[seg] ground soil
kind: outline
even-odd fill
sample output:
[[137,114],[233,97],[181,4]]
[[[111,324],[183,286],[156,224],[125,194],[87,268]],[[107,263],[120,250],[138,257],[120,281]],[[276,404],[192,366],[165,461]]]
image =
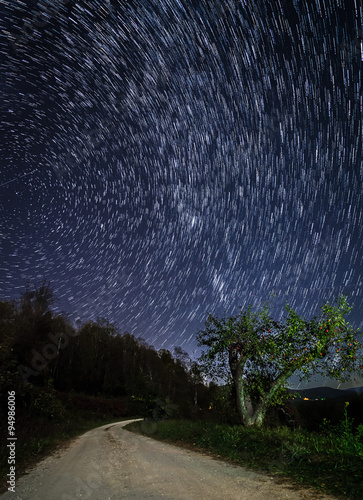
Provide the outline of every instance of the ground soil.
[[71,441],[68,446],[45,458],[23,476],[16,480],[16,493],[7,492],[0,496],[0,500],[73,500],[77,499],[106,500],[130,499],[141,500],[151,499],[184,500],[272,500],[299,500],[327,500],[336,498],[285,482],[278,482],[270,475],[249,470],[198,452],[161,442],[123,429],[129,420],[96,428]]

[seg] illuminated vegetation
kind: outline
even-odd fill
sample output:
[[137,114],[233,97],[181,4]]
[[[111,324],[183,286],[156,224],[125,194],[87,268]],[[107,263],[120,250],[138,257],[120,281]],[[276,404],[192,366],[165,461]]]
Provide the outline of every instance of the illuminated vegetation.
[[312,376],[318,374],[341,381],[350,380],[352,372],[359,371],[363,374],[362,344],[358,339],[360,332],[354,330],[344,318],[351,310],[346,297],[341,296],[334,304],[324,304],[321,309],[321,314],[309,320],[303,319],[290,307],[286,307],[286,315],[282,322],[272,319],[269,303],[255,313],[250,306],[235,316],[221,317],[209,315],[205,324],[205,329],[200,331],[197,337],[199,345],[205,348],[200,359],[205,372],[209,375],[226,379],[230,376],[235,390],[237,407],[242,423],[247,426],[262,426],[268,407],[283,403],[287,396],[287,381],[296,372],[302,381],[308,381]]

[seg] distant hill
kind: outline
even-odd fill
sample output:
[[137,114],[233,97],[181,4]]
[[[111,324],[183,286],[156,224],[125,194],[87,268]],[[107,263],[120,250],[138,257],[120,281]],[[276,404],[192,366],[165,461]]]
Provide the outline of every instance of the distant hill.
[[346,389],[345,391],[353,392],[357,392],[361,394],[363,394],[363,385],[362,387],[352,388]]
[[358,393],[359,395],[363,395],[363,386],[361,387],[353,388],[345,389],[345,390],[328,387],[318,387],[299,390],[287,389],[292,393],[297,393],[300,397],[298,400],[305,398],[308,398],[309,400],[322,399],[322,398],[329,399],[342,398],[350,396],[355,393]]

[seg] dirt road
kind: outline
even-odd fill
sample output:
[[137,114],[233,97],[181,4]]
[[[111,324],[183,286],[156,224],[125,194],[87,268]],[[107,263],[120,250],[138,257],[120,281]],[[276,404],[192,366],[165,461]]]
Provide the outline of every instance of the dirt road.
[[323,499],[327,500],[334,498],[306,490],[298,490],[294,487],[276,484],[270,476],[261,474],[203,455],[132,433],[122,428],[130,421],[107,425],[94,429],[76,439],[69,447],[45,459],[26,475],[17,480],[15,493],[7,492],[0,496],[0,500],[74,500],[78,499],[103,500],[134,499],[198,500],[206,499],[219,500],[236,500]]

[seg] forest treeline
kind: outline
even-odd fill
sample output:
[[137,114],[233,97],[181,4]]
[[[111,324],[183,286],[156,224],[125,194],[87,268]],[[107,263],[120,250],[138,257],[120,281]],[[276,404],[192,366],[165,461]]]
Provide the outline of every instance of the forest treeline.
[[[326,470],[335,470],[337,453],[341,454],[340,462],[343,466],[342,489],[346,490],[345,475],[347,456],[353,479],[351,490],[357,490],[356,477],[361,478],[361,464],[355,455],[362,414],[362,399],[354,394],[335,401],[302,401],[297,404],[288,403],[271,408],[266,419],[266,429],[258,431],[242,425],[236,407],[236,392],[231,382],[221,386],[211,382],[207,387],[203,382],[202,366],[191,359],[181,347],[174,347],[173,353],[166,349],[158,350],[127,332],[121,332],[116,324],[103,318],[74,326],[65,313],[55,312],[53,291],[47,281],[35,287],[28,286],[18,300],[0,302],[0,435],[6,436],[9,431],[8,422],[15,428],[16,444],[16,469],[18,477],[39,459],[74,437],[98,426],[133,417],[145,417],[139,428],[147,435],[158,435],[164,428],[166,434],[177,442],[186,440],[191,445],[198,445],[227,458],[243,457],[241,464],[275,464],[284,470],[286,449],[296,458],[296,473],[301,477],[300,453],[304,450],[309,468],[304,477],[315,477],[316,465],[310,458],[316,456],[316,439],[311,445],[308,431],[315,433],[328,424],[337,425],[336,434],[331,434],[334,443],[341,443],[326,452]],[[3,445],[0,449],[0,494],[7,489],[9,450]],[[9,420],[8,405],[9,393],[15,403],[15,420]],[[325,451],[327,438],[323,435],[320,449]],[[285,461],[289,468],[295,460],[288,455]],[[305,445],[295,450],[297,440]],[[360,490],[356,498],[362,498]],[[282,432],[276,435],[279,426]]]
[[103,318],[85,322],[75,328],[65,314],[57,313],[53,310],[55,299],[52,289],[46,281],[35,287],[28,286],[18,300],[0,302],[0,384],[2,394],[15,390],[19,404],[35,412],[46,414],[52,417],[61,412],[61,401],[53,396],[58,392],[110,398],[118,398],[124,402],[124,414],[145,414],[152,412],[158,401],[169,402],[169,408],[182,415],[189,416],[202,406],[206,408],[208,404],[208,388],[205,386],[198,366],[181,347],[175,347],[172,354],[168,349],[156,350],[142,339],[127,333],[122,333],[115,324]]

